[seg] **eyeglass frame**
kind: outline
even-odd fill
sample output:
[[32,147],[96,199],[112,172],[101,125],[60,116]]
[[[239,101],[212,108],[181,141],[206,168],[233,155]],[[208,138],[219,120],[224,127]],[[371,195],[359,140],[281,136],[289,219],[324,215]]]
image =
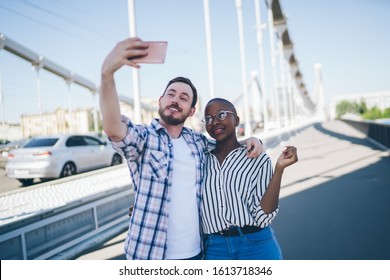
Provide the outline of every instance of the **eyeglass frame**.
[[[229,113],[236,115],[236,113],[231,111],[220,109],[222,110],[218,110],[216,114],[211,115],[209,114],[203,117],[201,121],[206,125],[211,125],[213,123],[214,119],[215,118],[220,121],[221,121],[225,120]],[[227,114],[223,117],[218,117],[218,114],[222,114],[221,113]],[[206,119],[207,117],[209,120],[208,122]]]

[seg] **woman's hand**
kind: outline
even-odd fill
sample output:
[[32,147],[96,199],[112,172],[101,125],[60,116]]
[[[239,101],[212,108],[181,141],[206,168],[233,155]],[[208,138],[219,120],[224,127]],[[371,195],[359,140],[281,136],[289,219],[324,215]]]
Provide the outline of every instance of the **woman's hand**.
[[288,167],[289,166],[297,162],[298,161],[297,148],[293,146],[286,146],[286,147],[282,152],[277,161],[276,165],[282,168]]

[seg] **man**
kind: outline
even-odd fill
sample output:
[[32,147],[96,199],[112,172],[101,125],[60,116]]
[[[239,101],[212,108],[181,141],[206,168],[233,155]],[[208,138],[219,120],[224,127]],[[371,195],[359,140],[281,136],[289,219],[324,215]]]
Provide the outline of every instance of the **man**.
[[[103,63],[100,96],[100,103],[104,130],[112,142],[115,149],[125,156],[131,175],[134,188],[135,198],[134,207],[130,222],[128,234],[125,244],[126,258],[131,259],[143,260],[150,259],[158,260],[165,259],[201,259],[200,210],[202,177],[204,158],[204,153],[207,149],[208,141],[204,135],[184,127],[185,120],[194,114],[196,109],[197,93],[196,88],[188,78],[178,77],[169,82],[163,94],[159,99],[159,111],[160,119],[154,119],[150,126],[139,125],[133,124],[129,118],[121,116],[118,97],[115,84],[114,73],[123,66],[141,67],[130,58],[147,55],[147,44],[138,38],[130,38],[118,43],[108,55]],[[262,146],[257,139],[252,138],[246,143],[252,151],[250,156],[258,156],[262,150]]]

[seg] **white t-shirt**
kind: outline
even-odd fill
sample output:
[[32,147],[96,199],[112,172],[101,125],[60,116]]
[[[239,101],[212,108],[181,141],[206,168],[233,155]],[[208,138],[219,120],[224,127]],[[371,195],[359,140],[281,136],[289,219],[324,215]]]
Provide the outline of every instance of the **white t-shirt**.
[[171,195],[169,214],[167,237],[167,246],[166,259],[180,259],[189,258],[199,254],[201,250],[200,245],[199,217],[198,212],[196,192],[196,171],[195,160],[191,153],[191,151],[183,137],[176,139],[172,139],[174,155],[173,166],[173,170],[172,187],[170,191]]

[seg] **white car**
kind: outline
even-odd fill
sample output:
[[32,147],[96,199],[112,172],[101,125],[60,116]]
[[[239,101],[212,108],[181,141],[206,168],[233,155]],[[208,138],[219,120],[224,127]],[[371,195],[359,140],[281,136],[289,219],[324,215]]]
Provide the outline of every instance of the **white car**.
[[15,149],[9,152],[6,167],[6,173],[8,177],[17,179],[24,185],[28,185],[32,183],[35,178],[44,179],[51,179],[69,176],[82,172],[118,164],[122,164],[122,156],[115,151],[110,144],[94,136],[70,134],[72,135],[60,135],[40,137],[35,137],[31,139],[21,148]]

